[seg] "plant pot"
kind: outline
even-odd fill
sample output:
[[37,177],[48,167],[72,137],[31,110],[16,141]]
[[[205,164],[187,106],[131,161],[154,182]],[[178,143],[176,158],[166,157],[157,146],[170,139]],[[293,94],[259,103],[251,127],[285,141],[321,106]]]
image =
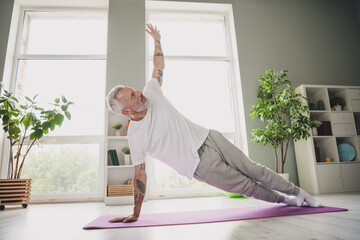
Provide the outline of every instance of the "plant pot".
[[131,161],[130,156],[131,158],[130,154],[124,154],[125,165],[131,165]]
[[278,175],[280,175],[280,176],[289,181],[289,173],[283,173]]
[[313,127],[312,130],[312,135],[314,136],[318,136],[318,132],[316,127]]
[[334,107],[335,111],[342,111],[342,109],[341,105],[335,105]]
[[4,210],[5,209],[5,205],[22,205],[25,209],[30,202],[30,201],[31,179],[0,179],[0,210]]
[[116,129],[115,132],[115,136],[121,136],[121,134],[120,129]]

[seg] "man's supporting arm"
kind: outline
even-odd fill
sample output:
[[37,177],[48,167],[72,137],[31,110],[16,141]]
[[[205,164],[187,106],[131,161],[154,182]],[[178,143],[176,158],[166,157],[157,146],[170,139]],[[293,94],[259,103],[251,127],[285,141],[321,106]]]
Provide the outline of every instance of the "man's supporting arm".
[[133,214],[137,219],[140,215],[140,213],[143,200],[145,196],[146,189],[147,175],[145,169],[145,163],[135,166],[134,183],[133,182],[134,188],[134,212]]
[[146,174],[145,167],[145,163],[142,164],[134,166],[135,172],[133,180],[135,181],[133,182],[134,188],[134,209],[133,214],[127,217],[121,217],[112,219],[108,222],[125,222],[123,223],[137,221],[140,215],[142,203],[145,195],[146,189],[147,176]]

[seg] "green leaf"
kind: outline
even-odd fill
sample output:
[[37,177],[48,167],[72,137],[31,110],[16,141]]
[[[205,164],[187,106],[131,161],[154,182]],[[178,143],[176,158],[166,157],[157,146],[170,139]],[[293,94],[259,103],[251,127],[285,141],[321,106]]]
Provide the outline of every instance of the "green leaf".
[[66,111],[65,110],[65,114],[68,119],[71,120],[71,116],[70,112]]
[[34,101],[35,99],[38,95],[37,93],[33,98]]
[[25,96],[26,99],[32,103],[33,103],[33,102],[29,97]]
[[55,124],[55,120],[51,120],[50,123],[50,129],[53,131],[54,130],[56,125]]
[[68,105],[62,105],[61,108],[63,111],[67,111],[68,107]]
[[34,133],[35,133],[35,137],[38,139],[40,139],[43,135],[43,131],[40,129],[36,129]]
[[10,101],[8,101],[9,107],[13,110],[17,109],[16,108],[14,102]]
[[63,96],[62,95],[62,100],[65,104],[67,101],[67,99]]
[[30,134],[30,140],[32,140],[36,138],[35,132],[34,132]]
[[20,109],[21,108],[25,110],[29,108],[28,107],[24,105],[20,105]]
[[43,122],[42,124],[42,128],[44,131],[50,128],[50,122]]
[[18,99],[15,97],[11,96],[10,98],[17,102],[18,102]]
[[55,122],[55,124],[60,126],[62,123],[64,119],[64,116],[62,114],[58,113],[59,114],[56,114],[54,118]]
[[0,115],[3,115],[7,113],[9,111],[5,110],[0,110]]

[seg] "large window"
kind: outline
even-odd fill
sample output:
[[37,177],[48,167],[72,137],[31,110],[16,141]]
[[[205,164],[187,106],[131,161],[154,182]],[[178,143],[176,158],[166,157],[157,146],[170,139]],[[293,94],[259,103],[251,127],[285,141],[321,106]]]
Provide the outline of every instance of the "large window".
[[101,197],[103,188],[103,163],[103,146],[105,94],[107,23],[107,13],[102,11],[90,11],[24,10],[22,24],[19,35],[14,76],[16,97],[21,100],[26,96],[32,97],[38,94],[37,101],[41,106],[46,106],[56,98],[62,95],[76,104],[68,106],[72,117],[70,121],[65,119],[62,126],[42,139],[40,147],[34,146],[24,166],[22,177],[33,179],[32,189],[32,200],[75,198]]
[[[215,129],[223,133],[232,142],[236,142],[238,124],[237,93],[235,85],[233,53],[234,49],[230,40],[230,34],[229,13],[222,11],[197,11],[193,9],[189,11],[176,10],[175,3],[171,10],[151,8],[148,13],[148,21],[159,28],[162,35],[162,45],[165,57],[164,81],[162,86],[164,94],[177,109],[188,119],[209,129]],[[186,178],[180,176],[173,170],[161,162],[155,159],[152,166],[154,177],[152,188],[152,197],[176,195],[185,195],[204,194],[216,191],[207,185],[194,180],[190,181]],[[148,37],[148,75],[151,76],[152,68],[152,59],[154,48],[153,40]],[[202,5],[206,8],[206,4]]]

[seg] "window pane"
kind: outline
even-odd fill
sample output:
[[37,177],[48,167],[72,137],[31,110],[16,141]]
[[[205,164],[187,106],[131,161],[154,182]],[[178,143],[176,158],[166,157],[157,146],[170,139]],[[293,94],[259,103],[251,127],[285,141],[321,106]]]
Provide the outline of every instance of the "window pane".
[[227,62],[211,61],[167,61],[164,73],[164,78],[162,87],[165,95],[174,106],[185,116],[192,121],[205,127],[217,130],[221,132],[235,132],[235,119],[233,109],[233,104],[230,87],[229,65]]
[[71,12],[35,12],[27,11],[25,14],[24,25],[21,44],[21,53],[26,54],[106,54],[107,24],[107,20],[106,13],[93,13]]
[[87,193],[98,193],[99,180],[99,160],[100,144],[69,144],[59,145],[55,145],[43,145],[40,147],[34,146],[31,150],[25,162],[22,174],[22,178],[28,178],[32,179],[32,194],[54,194]]
[[171,190],[187,188],[207,188],[211,187],[208,184],[197,181],[194,177],[191,181],[187,178],[178,174],[175,170],[169,167],[160,161],[154,159],[154,166],[156,179],[155,186],[156,186],[156,190]]
[[31,98],[37,94],[39,94],[36,99],[40,106],[46,106],[47,103],[53,103],[55,98],[63,95],[70,101],[75,103],[69,106],[69,111],[73,117],[70,121],[65,118],[62,126],[54,131],[49,133],[49,136],[62,135],[103,135],[104,123],[105,91],[105,60],[19,60],[16,86],[16,97],[20,100],[24,100],[26,95]]
[[[150,23],[159,28],[162,35],[162,45],[165,54],[169,56],[172,55],[183,56],[187,55],[202,56],[228,56],[226,39],[224,17],[220,16],[183,14],[165,14],[163,15],[150,15]],[[152,55],[154,51],[154,46],[153,39],[149,36],[149,50],[148,54]]]

